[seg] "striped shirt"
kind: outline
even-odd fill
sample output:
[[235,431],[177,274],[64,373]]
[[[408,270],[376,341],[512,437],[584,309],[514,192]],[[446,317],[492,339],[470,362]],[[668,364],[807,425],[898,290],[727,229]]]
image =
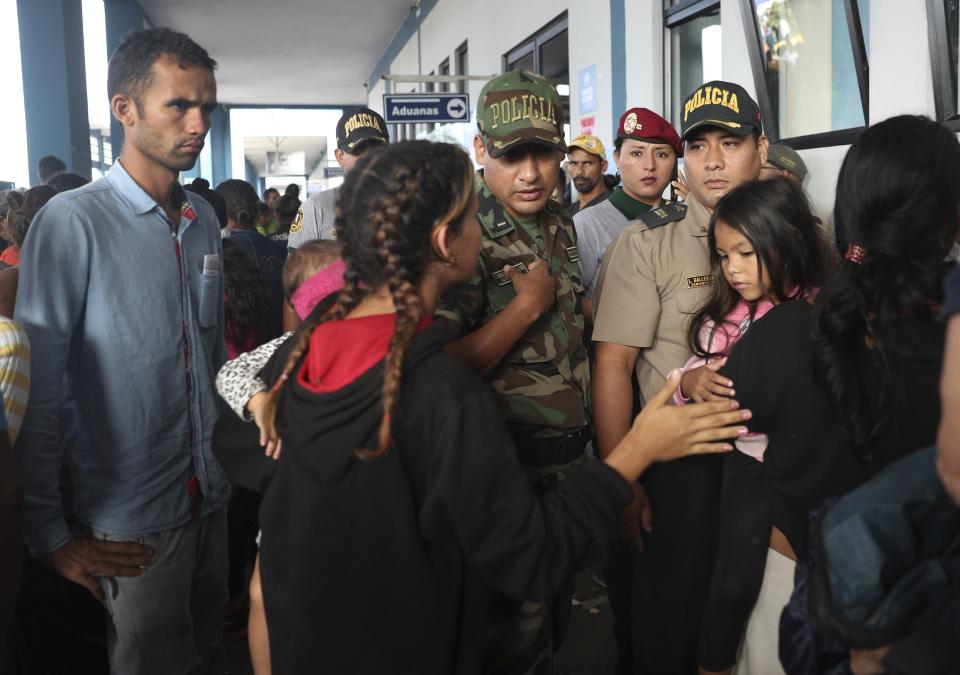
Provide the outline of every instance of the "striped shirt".
[[26,333],[20,325],[11,319],[0,315],[0,393],[2,393],[4,411],[7,419],[7,432],[12,443],[16,440],[27,405],[30,387],[30,346]]

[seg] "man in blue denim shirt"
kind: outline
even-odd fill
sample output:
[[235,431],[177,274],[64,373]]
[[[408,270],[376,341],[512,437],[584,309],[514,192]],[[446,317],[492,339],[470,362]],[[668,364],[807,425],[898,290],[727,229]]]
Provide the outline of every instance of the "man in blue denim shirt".
[[[221,673],[224,667],[220,622],[226,591],[226,506],[230,487],[211,450],[211,434],[219,409],[213,380],[225,357],[221,247],[218,221],[211,206],[198,197],[189,198],[178,183],[179,172],[196,164],[216,104],[215,61],[188,37],[167,29],[155,29],[129,35],[110,59],[108,87],[113,115],[123,124],[125,139],[120,157],[106,178],[54,198],[36,217],[23,246],[16,314],[33,344],[33,390],[17,446],[24,486],[25,538],[32,554],[59,574],[82,585],[103,600],[112,619],[106,631],[113,673]],[[61,451],[58,423],[65,400],[76,418],[65,433],[64,446],[74,493],[74,510],[85,530],[71,532],[65,519],[58,484]]]

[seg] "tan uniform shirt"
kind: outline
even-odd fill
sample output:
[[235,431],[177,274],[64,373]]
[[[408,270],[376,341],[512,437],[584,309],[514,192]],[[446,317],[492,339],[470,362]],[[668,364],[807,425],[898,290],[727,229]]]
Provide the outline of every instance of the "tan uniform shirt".
[[682,366],[690,356],[687,335],[690,319],[705,302],[713,282],[707,236],[710,212],[691,197],[687,203],[687,212],[684,218],[652,229],[641,219],[629,225],[609,248],[603,264],[595,302],[594,340],[635,347],[642,350],[636,368],[642,405],[659,391],[671,369]]

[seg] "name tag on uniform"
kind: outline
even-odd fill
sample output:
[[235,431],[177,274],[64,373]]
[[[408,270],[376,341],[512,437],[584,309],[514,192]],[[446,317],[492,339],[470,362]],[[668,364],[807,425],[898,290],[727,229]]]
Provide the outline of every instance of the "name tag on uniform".
[[[503,270],[502,269],[489,274],[498,286],[504,286],[512,283]],[[513,265],[512,266],[515,270],[522,273],[526,273],[528,269],[524,263],[520,262]]]
[[712,275],[703,275],[690,277],[686,279],[688,288],[698,288],[712,285],[714,279]]
[[578,246],[575,245],[565,248],[569,262],[579,262],[579,255]]

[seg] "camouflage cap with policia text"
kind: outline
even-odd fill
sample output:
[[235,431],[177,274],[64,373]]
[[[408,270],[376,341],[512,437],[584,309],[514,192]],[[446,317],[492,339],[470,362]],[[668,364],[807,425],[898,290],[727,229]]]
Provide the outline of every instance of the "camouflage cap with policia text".
[[366,106],[345,110],[337,124],[336,131],[337,147],[344,152],[353,153],[359,145],[368,142],[389,143],[389,138],[386,123],[381,115]]
[[744,88],[737,84],[721,81],[711,81],[700,86],[684,100],[681,118],[681,136],[685,141],[693,130],[706,126],[723,128],[738,136],[746,136],[755,130],[762,134],[761,114],[757,104]]
[[515,148],[531,142],[567,153],[563,129],[564,123],[562,101],[554,86],[541,76],[525,70],[516,70],[499,75],[486,83],[480,93],[477,114],[479,132],[486,150],[494,159]]

